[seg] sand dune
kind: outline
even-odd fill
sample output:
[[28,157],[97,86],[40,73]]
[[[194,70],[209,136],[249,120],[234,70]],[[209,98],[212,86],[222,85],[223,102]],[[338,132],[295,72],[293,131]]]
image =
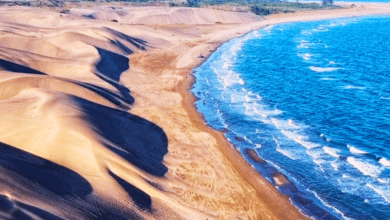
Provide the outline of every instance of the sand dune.
[[[0,8],[0,218],[5,219],[301,219],[305,218],[290,202],[248,165],[220,133],[206,126],[193,104],[194,98],[188,90],[193,82],[190,71],[204,60],[199,55],[207,56],[222,42],[256,28],[290,19],[279,15],[265,20],[250,14],[219,11],[208,9],[174,8],[115,8],[101,7],[85,9],[73,9],[67,14],[22,7]],[[322,16],[341,16],[358,13],[360,8],[351,11],[337,12],[323,12]],[[275,177],[282,186],[292,187],[284,177],[276,173]],[[312,14],[295,15],[294,20],[312,19]]]
[[141,7],[121,9],[115,9],[107,7],[98,10],[88,9],[71,9],[69,13],[93,19],[108,21],[117,21],[121,23],[133,24],[154,25],[190,24],[205,24],[226,23],[230,24],[235,23],[248,23],[262,20],[261,18],[249,13],[235,13],[210,9],[188,8],[150,7]]

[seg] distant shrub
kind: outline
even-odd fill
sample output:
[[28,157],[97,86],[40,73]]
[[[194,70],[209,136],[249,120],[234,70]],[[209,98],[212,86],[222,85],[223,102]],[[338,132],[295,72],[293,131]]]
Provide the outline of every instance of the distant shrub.
[[256,6],[251,6],[250,8],[251,12],[257,15],[268,15],[273,13],[275,12],[271,9],[267,9],[260,6],[254,5]]
[[70,10],[68,9],[63,9],[65,10],[61,10],[60,13],[65,14],[69,14],[70,12]]
[[333,0],[324,0],[322,1],[322,5],[325,5],[323,6],[328,5],[332,5],[333,4]]
[[175,2],[169,2],[168,5],[170,7],[185,7],[188,5],[184,2],[179,2],[181,3]]
[[199,7],[200,0],[187,0],[187,6],[190,7]]

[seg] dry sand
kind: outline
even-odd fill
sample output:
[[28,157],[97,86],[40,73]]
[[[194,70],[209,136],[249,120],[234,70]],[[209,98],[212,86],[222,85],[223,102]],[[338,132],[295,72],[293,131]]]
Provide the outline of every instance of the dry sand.
[[[251,14],[200,9],[176,8],[110,8],[106,7],[72,10],[67,14],[20,7],[0,8],[0,218],[21,219],[27,216],[36,219],[149,219],[305,219],[303,215],[283,196],[246,163],[235,149],[225,139],[222,133],[207,127],[194,105],[195,99],[189,91],[193,82],[192,70],[205,60],[198,55],[206,57],[222,43],[227,40],[263,26],[277,23],[373,14],[390,13],[389,4],[360,4],[352,9],[272,15],[264,20]],[[285,177],[275,173],[275,178],[280,186],[289,182]],[[249,152],[255,158],[259,156]]]

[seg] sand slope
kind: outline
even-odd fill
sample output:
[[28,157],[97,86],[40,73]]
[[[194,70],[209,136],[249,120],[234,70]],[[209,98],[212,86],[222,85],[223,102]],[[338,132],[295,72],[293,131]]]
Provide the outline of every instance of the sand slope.
[[191,70],[204,60],[197,58],[200,54],[207,56],[222,42],[252,29],[278,22],[279,17],[265,21],[250,14],[186,8],[113,8],[74,9],[67,14],[18,7],[0,9],[0,218],[7,219],[224,219],[301,219],[305,218],[270,184],[259,176],[226,141],[222,134],[207,127],[193,105],[194,98],[188,91],[192,82]]

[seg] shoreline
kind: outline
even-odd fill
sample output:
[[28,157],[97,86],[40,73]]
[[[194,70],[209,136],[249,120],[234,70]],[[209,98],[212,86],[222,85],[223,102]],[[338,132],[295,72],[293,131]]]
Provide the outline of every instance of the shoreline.
[[[297,16],[297,19],[292,20],[288,20],[288,16],[284,16],[284,14],[276,14],[265,16],[268,23],[258,28],[254,28],[239,36],[230,38],[213,49],[213,54],[221,45],[226,43],[232,39],[241,37],[253,31],[265,28],[270,25],[276,25],[284,23],[301,22],[307,22],[319,20],[338,19],[342,18],[381,15],[390,15],[389,7],[383,11],[377,9],[375,8],[384,4],[390,7],[390,3],[382,2],[384,3],[362,2],[339,2],[335,3],[342,6],[355,4],[356,6],[365,8],[367,4],[375,7],[374,11],[366,11],[361,14],[355,11],[350,11],[350,13],[343,14],[338,10],[349,10],[345,9],[328,10],[329,12],[334,11],[338,11],[334,14],[330,13],[321,14],[321,16],[313,18],[313,12],[298,12],[310,17],[301,17]],[[259,173],[255,170],[252,166],[234,146],[234,145],[227,140],[222,132],[216,130],[205,122],[203,114],[199,112],[195,105],[196,98],[192,92],[189,92],[190,94],[187,100],[189,100],[187,104],[189,112],[193,108],[197,109],[195,111],[199,114],[202,119],[198,123],[204,123],[209,131],[217,134],[226,147],[221,146],[220,149],[230,161],[234,164],[235,168],[239,170],[240,174],[256,189],[261,189],[266,184],[272,185]],[[273,177],[277,185],[282,186],[286,184],[292,184],[282,173],[278,172],[273,175]],[[265,163],[269,166],[256,152],[250,149],[244,149],[247,156],[257,163]],[[290,200],[291,205],[307,218],[310,219],[310,217],[303,213],[297,206],[293,205]],[[187,88],[188,92],[192,89],[195,82],[195,78]],[[191,75],[194,79],[194,70],[205,62],[201,62],[200,64],[193,68]],[[291,198],[289,196],[281,194],[282,193],[276,190],[280,194],[279,196],[286,198]],[[209,59],[210,53],[205,57],[205,61]],[[271,20],[276,18],[277,22]],[[274,191],[275,188],[271,187]],[[287,20],[281,20],[287,18]],[[261,193],[260,196],[264,196]]]
[[[0,74],[0,82],[5,90],[0,92],[0,111],[4,116],[0,121],[0,143],[19,157],[31,156],[42,158],[46,163],[55,164],[60,171],[75,177],[84,188],[77,190],[77,184],[65,182],[70,178],[59,179],[70,186],[68,194],[78,196],[70,202],[59,197],[50,197],[53,190],[50,184],[31,176],[28,181],[41,183],[27,188],[19,184],[20,179],[10,175],[8,182],[21,188],[11,187],[0,189],[0,198],[4,198],[11,204],[24,204],[45,210],[50,210],[60,217],[71,219],[90,219],[103,213],[114,212],[114,216],[154,219],[308,219],[290,201],[289,197],[283,195],[251,166],[225,137],[223,132],[215,130],[207,124],[195,104],[196,98],[190,90],[195,82],[194,69],[203,64],[218,47],[230,40],[267,26],[288,22],[295,22],[390,13],[390,4],[361,4],[351,9],[342,9],[269,15],[265,20],[248,13],[228,12],[209,9],[147,7],[131,8],[112,8],[102,7],[72,10],[67,14],[21,7],[0,8]],[[288,183],[284,176],[275,174],[274,178],[281,186]],[[262,163],[261,158],[248,151],[255,161]],[[18,163],[8,159],[13,167],[17,167]]]

